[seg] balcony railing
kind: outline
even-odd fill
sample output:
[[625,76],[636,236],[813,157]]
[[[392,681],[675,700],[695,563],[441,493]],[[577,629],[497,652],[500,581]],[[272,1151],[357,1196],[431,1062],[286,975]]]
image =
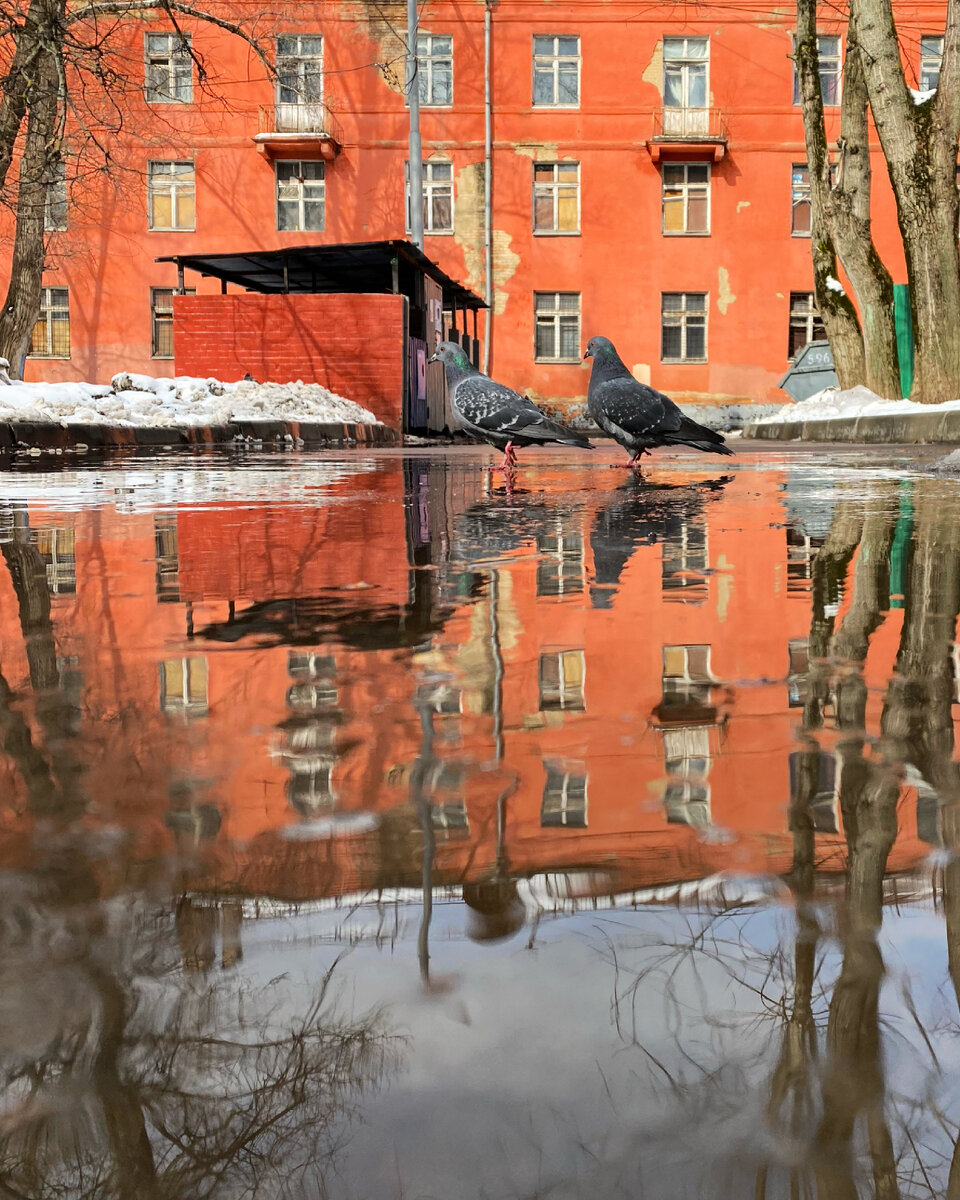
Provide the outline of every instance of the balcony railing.
[[261,149],[271,153],[277,150],[281,144],[287,143],[294,147],[307,147],[316,144],[324,157],[333,157],[338,154],[343,144],[343,132],[340,122],[327,104],[320,102],[305,103],[279,103],[259,107],[259,132],[255,139]]
[[695,141],[727,141],[726,127],[720,110],[714,108],[664,107],[654,113],[654,138],[660,140]]

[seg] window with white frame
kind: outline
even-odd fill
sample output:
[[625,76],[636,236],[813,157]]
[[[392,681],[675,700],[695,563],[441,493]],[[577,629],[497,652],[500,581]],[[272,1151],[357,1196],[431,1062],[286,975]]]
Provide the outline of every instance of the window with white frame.
[[277,79],[277,102],[279,106],[292,105],[311,105],[321,103],[323,98],[323,39],[321,35],[285,34],[277,37],[276,65]]
[[710,644],[691,644],[687,645],[664,645],[662,649],[662,703],[664,708],[677,707],[709,707],[711,703],[713,680],[710,668]]
[[583,537],[580,532],[566,532],[561,528],[555,533],[539,535],[537,539],[538,559],[536,582],[536,595],[556,597],[582,593],[584,588],[584,550]]
[[[424,233],[435,234],[453,233],[453,166],[450,161],[429,160],[422,163],[423,197],[423,217]],[[406,229],[410,232],[410,191],[409,162],[405,165]]]
[[277,229],[281,231],[323,231],[325,222],[325,163],[321,160],[279,160],[275,163],[276,181]]
[[67,230],[67,198],[66,169],[63,161],[57,161],[49,171],[46,183],[44,218],[44,229],[48,232]]
[[705,362],[707,357],[707,293],[692,293],[670,292],[661,294],[661,362]]
[[577,234],[580,230],[580,164],[575,162],[556,163],[533,163],[534,186],[533,229],[536,234]]
[[565,765],[544,762],[546,775],[542,796],[540,824],[545,827],[587,828],[587,775],[584,768],[570,769]]
[[533,106],[558,107],[577,107],[579,103],[580,63],[580,38],[575,35],[533,35]]
[[44,564],[48,586],[51,594],[75,594],[77,582],[76,574],[75,529],[70,527],[39,526],[30,530],[30,544],[35,546]]
[[145,38],[145,94],[148,103],[191,103],[193,99],[192,76],[191,35],[176,33],[146,33]]
[[70,325],[68,288],[43,287],[41,291],[39,316],[32,332],[30,352],[31,357],[56,358],[70,358]]
[[160,686],[160,706],[162,711],[170,714],[203,715],[208,711],[208,670],[206,657],[186,657],[166,660],[159,664]]
[[581,648],[542,653],[539,657],[538,677],[539,691],[539,706],[541,711],[556,710],[566,710],[583,711],[585,707],[584,693],[585,675],[585,654]]
[[712,764],[710,741],[712,725],[689,725],[673,729],[664,729],[663,734],[665,768],[667,775],[680,779],[704,779],[709,775]]
[[705,37],[666,36],[663,40],[663,91],[664,107],[702,109],[707,106],[709,57],[709,39]]
[[673,824],[684,824],[696,827],[711,825],[710,794],[709,783],[686,780],[669,782],[664,793],[664,805],[667,822]]
[[[173,344],[173,298],[176,293],[174,288],[150,288],[151,308],[152,342],[152,358],[172,359],[174,355]],[[195,289],[184,289],[183,295],[196,295]]]
[[425,107],[448,106],[453,103],[453,39],[451,35],[434,35],[420,32],[417,38],[417,66],[420,104]]
[[711,169],[709,163],[672,163],[664,162],[662,168],[662,231],[664,235],[705,235],[710,233],[710,191]]
[[195,170],[193,161],[154,160],[148,163],[148,207],[149,229],[154,230],[195,230]]
[[[836,106],[840,104],[842,67],[841,40],[839,35],[817,35],[817,45],[819,73],[822,100],[823,106]],[[794,58],[793,83],[793,104],[798,106],[801,102],[799,76]]]
[[809,343],[814,341],[827,340],[824,327],[815,305],[815,297],[813,292],[791,292],[790,297],[788,358],[792,361],[800,350]]
[[944,37],[940,35],[922,35],[920,41],[920,73],[919,86],[922,91],[935,90],[938,86],[943,53]]
[[704,520],[683,520],[679,528],[664,539],[661,562],[661,582],[662,596],[665,601],[697,604],[705,602],[708,595],[707,578],[708,560],[707,528]]
[[805,162],[804,164],[793,164],[791,176],[791,235],[810,237],[812,215],[809,170]]
[[536,292],[535,297],[535,359],[540,362],[580,362],[580,292]]

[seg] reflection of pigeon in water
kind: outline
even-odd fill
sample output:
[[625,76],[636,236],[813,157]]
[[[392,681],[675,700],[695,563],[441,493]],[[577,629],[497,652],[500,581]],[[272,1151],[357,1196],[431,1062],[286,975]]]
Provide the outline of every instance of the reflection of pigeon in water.
[[594,358],[588,392],[588,410],[596,424],[632,454],[630,463],[639,468],[641,456],[656,447],[681,444],[703,451],[726,455],[732,454],[721,435],[693,421],[666,395],[636,380],[622,361],[612,343],[606,337],[593,337],[588,342],[584,356]]
[[595,514],[590,536],[595,576],[590,592],[592,608],[611,609],[624,567],[639,546],[675,542],[681,539],[690,522],[702,514],[705,500],[717,498],[733,477],[729,475],[684,486],[647,487],[635,479],[615,493],[615,501]]
[[460,428],[505,452],[500,468],[507,470],[517,461],[512,447],[555,442],[591,449],[591,443],[583,436],[546,417],[543,412],[527,398],[482,374],[475,368],[462,348],[452,342],[442,342],[430,361],[440,361],[444,365],[452,410]]

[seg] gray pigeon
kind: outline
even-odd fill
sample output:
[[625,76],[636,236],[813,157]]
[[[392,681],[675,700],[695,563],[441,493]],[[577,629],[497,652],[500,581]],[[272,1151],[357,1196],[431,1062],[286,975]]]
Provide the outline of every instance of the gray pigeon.
[[492,380],[474,367],[463,349],[454,342],[441,342],[430,361],[443,362],[452,410],[460,428],[504,452],[504,459],[500,465],[503,470],[510,470],[517,463],[513,447],[555,442],[592,449],[592,444],[583,436],[550,419],[532,402],[506,386]]
[[732,455],[722,436],[687,417],[669,397],[635,379],[620,358],[610,339],[598,336],[589,339],[584,356],[594,358],[588,392],[588,410],[596,424],[632,454],[629,465],[639,468],[641,456],[654,448],[667,445],[688,445],[702,451],[725,455]]

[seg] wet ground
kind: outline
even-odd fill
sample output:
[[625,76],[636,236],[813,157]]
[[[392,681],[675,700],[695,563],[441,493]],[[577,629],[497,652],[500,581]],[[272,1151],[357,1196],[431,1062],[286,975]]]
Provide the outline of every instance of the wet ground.
[[0,474],[0,1196],[105,1198],[641,1197],[656,1200],[960,1196],[960,859],[960,780],[954,744],[960,701],[955,634],[960,601],[960,483],[929,474],[915,450],[742,449],[736,459],[659,458],[642,481],[608,469],[613,451],[592,453],[528,453],[511,496],[477,450],[120,459],[55,470],[32,458]]

